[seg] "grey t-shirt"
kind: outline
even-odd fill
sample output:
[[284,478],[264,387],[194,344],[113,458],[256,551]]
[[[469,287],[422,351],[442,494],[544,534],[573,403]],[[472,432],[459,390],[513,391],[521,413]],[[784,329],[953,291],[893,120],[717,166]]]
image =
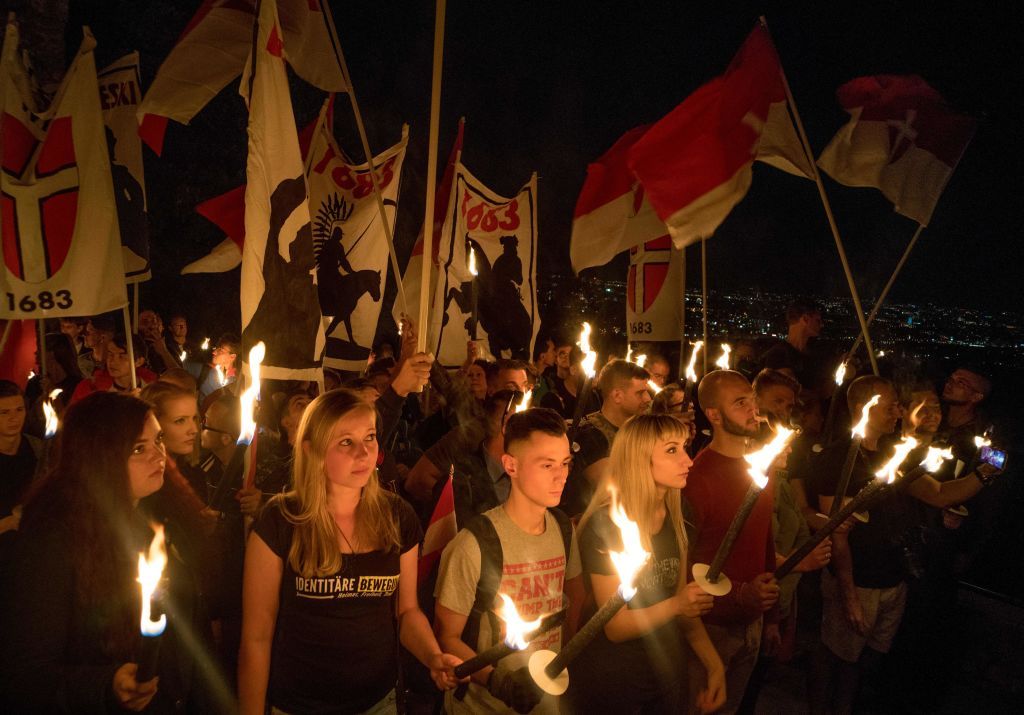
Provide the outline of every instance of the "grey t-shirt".
[[[549,512],[546,516],[545,532],[539,536],[526,533],[511,520],[501,505],[484,513],[494,526],[501,542],[503,555],[502,577],[499,591],[513,600],[520,615],[527,620],[532,620],[562,608],[564,581],[581,575],[581,564],[575,533],[567,560],[558,523]],[[437,603],[459,614],[468,616],[471,612],[480,575],[481,554],[478,542],[472,533],[463,528],[447,546],[442,555],[435,592]],[[445,706],[447,713],[505,713],[509,709],[479,685],[472,682],[462,702],[454,698],[451,691],[446,691]],[[561,643],[561,629],[555,629],[533,641],[526,651],[515,653],[500,661],[497,667],[502,670],[516,670],[526,664],[532,651],[542,649],[559,651]],[[481,618],[479,639],[474,648],[479,652],[491,646],[496,640],[491,631],[489,619]],[[557,699],[546,694],[532,713],[558,713]]]

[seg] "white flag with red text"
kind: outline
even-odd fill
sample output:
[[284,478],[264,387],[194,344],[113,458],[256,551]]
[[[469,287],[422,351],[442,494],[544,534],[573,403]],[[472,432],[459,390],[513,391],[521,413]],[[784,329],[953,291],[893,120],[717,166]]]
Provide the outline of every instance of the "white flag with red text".
[[812,169],[789,116],[780,63],[767,31],[760,25],[753,30],[723,75],[704,85],[644,133],[630,148],[629,165],[658,216],[666,223],[677,247],[682,247],[711,236],[733,208],[746,194],[752,181],[752,163],[756,159],[798,176],[812,177]]
[[28,319],[93,315],[120,308],[126,304],[124,268],[93,50],[96,42],[88,31],[49,108],[37,113],[30,110],[34,105],[26,72],[18,57],[18,28],[14,20],[7,23],[0,69],[0,95],[4,120],[0,126],[0,193],[0,238],[4,264],[0,276],[0,317]]
[[[167,118],[186,125],[215,96],[242,72],[250,51],[256,0],[204,0],[173,48],[158,70],[138,112],[141,137],[157,154],[161,153]],[[321,0],[281,0],[277,3],[284,43],[288,48],[285,57],[296,73],[306,81],[329,92],[347,91],[347,84],[341,73],[337,52]]]
[[[365,368],[376,332],[388,273],[389,257],[388,244],[367,163],[357,164],[346,157],[335,141],[324,111],[313,135],[307,166],[317,282],[321,311],[327,321],[324,366],[349,371],[360,371]],[[398,144],[373,157],[373,165],[389,225],[393,233],[399,196],[400,179],[408,140],[407,125]]]
[[939,94],[918,76],[869,76],[854,79],[840,87],[836,94],[840,103],[851,116],[850,121],[840,129],[818,159],[818,165],[838,182],[850,186],[869,186],[879,189],[894,205],[896,211],[913,219],[923,226],[928,224],[938,200],[974,132],[975,120],[950,109]]
[[240,91],[248,98],[249,111],[245,201],[245,241],[243,245],[240,293],[243,355],[260,340],[267,346],[261,374],[268,378],[309,380],[317,378],[325,342],[316,285],[313,277],[314,260],[307,187],[283,55],[283,43],[274,0],[261,0],[258,33],[253,51],[252,70],[245,77]]

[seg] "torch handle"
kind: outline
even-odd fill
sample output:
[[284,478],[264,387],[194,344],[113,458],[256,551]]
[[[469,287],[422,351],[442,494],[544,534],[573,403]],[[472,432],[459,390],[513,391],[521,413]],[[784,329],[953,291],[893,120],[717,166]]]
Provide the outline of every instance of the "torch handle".
[[545,668],[544,672],[550,678],[554,679],[561,673],[598,634],[625,604],[626,600],[618,590],[614,595],[607,601],[558,653]]
[[156,676],[159,662],[160,649],[162,636],[142,636],[142,645],[139,657],[138,667],[135,678],[138,683],[143,683],[147,682]]
[[248,445],[244,444],[236,444],[231,459],[224,469],[209,503],[210,508],[218,511],[222,510],[223,503],[227,493],[232,484],[240,484],[243,471],[245,455]]
[[492,666],[505,657],[516,651],[516,649],[509,646],[502,642],[499,643],[469,659],[454,668],[454,673],[457,678],[461,679],[477,672],[488,666]]
[[854,436],[851,441],[836,488],[830,512],[830,516],[835,514],[840,508],[847,492],[849,485],[853,469],[861,446],[862,438],[858,436]]
[[738,536],[750,514],[762,490],[752,483],[745,495],[743,500],[730,525],[728,530],[715,555],[707,571],[706,578],[711,584],[718,581],[720,574]]
[[822,434],[822,444],[825,445],[830,443],[834,429],[837,405],[837,394],[842,390],[842,385],[837,385],[831,396]]
[[577,401],[570,430],[570,434],[577,428],[582,418],[586,404],[589,400],[592,388],[592,379],[588,375],[585,379],[581,389],[577,397]]

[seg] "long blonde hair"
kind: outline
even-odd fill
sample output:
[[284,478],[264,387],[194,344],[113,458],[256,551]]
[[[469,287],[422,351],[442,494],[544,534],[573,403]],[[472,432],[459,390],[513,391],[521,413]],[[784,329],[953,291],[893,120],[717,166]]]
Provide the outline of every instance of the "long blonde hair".
[[[653,553],[652,536],[656,531],[654,521],[659,502],[658,487],[652,475],[652,458],[656,444],[662,440],[679,439],[681,449],[688,435],[687,427],[670,415],[641,414],[628,419],[616,434],[601,485],[578,524],[580,533],[594,513],[608,510],[610,505],[610,488],[617,490],[619,500],[628,518],[637,523],[644,548]],[[677,540],[680,555],[681,573],[685,573],[687,549],[687,541],[683,523],[680,489],[670,487],[664,497],[667,513]]]
[[[355,411],[364,411],[375,416],[375,409],[350,390],[338,389],[323,394],[308,405],[298,427],[295,441],[291,489],[270,501],[279,503],[283,515],[295,527],[287,561],[293,570],[304,578],[333,575],[342,568],[342,556],[338,544],[339,529],[328,507],[328,482],[325,471],[326,452],[335,427],[340,419]],[[395,509],[397,497],[380,486],[375,469],[362,491],[355,513],[355,540],[385,551],[396,551],[401,547]]]

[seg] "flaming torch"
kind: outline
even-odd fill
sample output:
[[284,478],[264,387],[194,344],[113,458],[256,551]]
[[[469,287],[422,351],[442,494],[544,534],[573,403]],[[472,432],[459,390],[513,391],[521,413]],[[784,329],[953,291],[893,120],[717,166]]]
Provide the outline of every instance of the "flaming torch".
[[982,447],[991,446],[992,443],[988,431],[982,435],[974,437],[974,443],[976,447],[976,451],[967,466],[966,470],[956,472],[955,476],[959,477],[962,472],[965,476],[969,476],[979,465],[981,460],[980,457]]
[[59,421],[57,412],[53,405],[53,400],[64,391],[60,388],[56,388],[50,392],[48,397],[43,403],[43,410],[45,417],[45,432],[44,437],[48,440],[54,437],[59,427]]
[[[232,457],[225,469],[210,501],[210,507],[216,510],[221,510],[226,493],[232,484],[237,485],[244,481],[240,478],[245,472],[244,487],[251,488],[255,470],[256,429],[255,410],[259,396],[260,384],[260,369],[266,350],[263,342],[259,342],[250,350],[248,362],[251,376],[251,383],[243,392],[240,398],[241,416],[241,428]],[[246,454],[250,455],[248,472],[245,471]]]
[[610,556],[620,579],[620,585],[617,591],[591,618],[557,654],[549,650],[536,651],[530,658],[529,670],[538,686],[551,695],[562,695],[568,689],[568,676],[566,668],[587,646],[619,611],[627,603],[635,596],[637,589],[635,585],[638,575],[652,555],[643,548],[639,527],[628,518],[618,499],[617,491],[611,491],[610,517],[619,530],[623,545],[623,552],[609,551]]
[[591,326],[587,321],[582,324],[579,340],[577,344],[585,355],[581,365],[585,377],[582,386],[577,395],[577,400],[570,432],[576,429],[582,417],[586,404],[589,400],[592,387],[592,381],[596,374],[597,353],[592,350],[590,344]]
[[876,394],[863,406],[860,421],[853,427],[850,445],[840,474],[830,512],[830,516],[834,515],[842,506],[849,484],[850,479],[861,445],[866,433],[866,427],[870,410],[880,401],[880,395]]
[[720,369],[726,370],[730,368],[730,358],[731,346],[726,343],[722,343],[721,346],[722,352],[715,363],[716,367]]
[[222,387],[226,386],[228,382],[228,379],[222,366],[220,365],[216,365],[215,368],[216,373],[218,382],[221,388]]
[[710,565],[695,563],[691,569],[695,580],[705,592],[715,596],[723,596],[731,591],[731,581],[721,571],[733,547],[735,541],[752,511],[762,491],[768,482],[768,471],[775,459],[783,452],[796,432],[779,424],[774,438],[758,451],[743,456],[749,465],[748,473],[751,478],[751,484],[732,521]]
[[210,338],[206,337],[202,343],[201,346],[201,350],[205,351],[209,350],[210,344]]
[[502,641],[455,667],[455,676],[460,679],[471,675],[486,667],[495,665],[502,659],[515,652],[525,650],[532,640],[559,626],[567,611],[564,609],[532,621],[526,621],[519,615],[512,598],[502,593],[498,593],[503,602],[500,616],[505,623],[505,635]]
[[826,443],[830,441],[834,427],[838,398],[841,388],[844,383],[848,364],[844,361],[839,364],[834,374],[834,378],[836,386],[830,398],[829,405],[822,433],[822,442]]
[[646,366],[647,356],[646,354],[640,354],[636,356],[634,362],[637,366],[642,368]]
[[523,397],[519,403],[515,408],[515,413],[519,413],[524,412],[531,407],[532,389],[526,392]]
[[143,683],[149,681],[156,675],[159,657],[161,638],[167,623],[166,615],[161,613],[157,619],[152,619],[154,594],[158,586],[167,562],[164,534],[164,526],[154,524],[154,536],[149,547],[148,557],[140,551],[138,562],[138,578],[141,594],[141,607],[140,630],[142,638],[142,644],[136,676],[136,682]]
[[685,371],[685,394],[688,400],[692,401],[693,393],[697,383],[698,379],[695,367],[697,357],[704,345],[703,340],[699,340],[693,343],[693,348],[691,352],[688,365]]
[[471,324],[470,337],[473,341],[477,339],[478,311],[478,296],[477,279],[478,273],[474,248],[470,244],[468,255],[468,271],[473,277],[471,281]]

